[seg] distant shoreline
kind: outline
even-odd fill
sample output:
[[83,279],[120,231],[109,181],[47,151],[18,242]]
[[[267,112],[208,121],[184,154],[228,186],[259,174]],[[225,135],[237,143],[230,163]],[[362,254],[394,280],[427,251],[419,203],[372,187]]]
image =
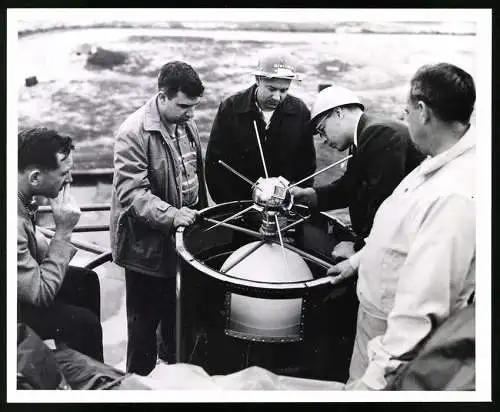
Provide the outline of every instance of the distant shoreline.
[[99,22],[86,24],[70,25],[62,23],[38,23],[38,27],[23,28],[18,31],[18,38],[39,34],[58,31],[107,28],[140,29],[198,30],[215,31],[221,30],[228,31],[262,31],[285,32],[332,33],[345,34],[383,34],[406,35],[443,35],[474,36],[476,32],[466,31],[462,32],[433,29],[420,29],[409,23],[410,28],[393,27],[383,27],[361,22],[331,23],[311,23],[255,22],[235,23],[231,22],[223,23],[170,22],[135,23],[116,21],[110,22]]

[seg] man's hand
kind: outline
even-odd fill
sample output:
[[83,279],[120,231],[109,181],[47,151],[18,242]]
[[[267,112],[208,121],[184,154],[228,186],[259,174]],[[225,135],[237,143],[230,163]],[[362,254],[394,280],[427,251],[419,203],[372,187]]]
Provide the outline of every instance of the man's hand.
[[312,188],[302,188],[295,186],[289,189],[289,193],[294,197],[295,203],[302,204],[306,205],[310,207],[317,207],[317,196],[316,191]]
[[55,225],[55,233],[54,238],[58,238],[62,240],[69,240],[73,230],[80,218],[81,212],[75,200],[70,194],[70,184],[66,183],[55,199],[49,199],[53,214]]
[[179,226],[188,226],[194,223],[199,213],[195,210],[187,207],[183,207],[177,211],[174,217],[173,225],[176,230]]
[[335,265],[328,269],[327,274],[330,278],[330,284],[334,285],[350,277],[355,275],[356,271],[353,267],[348,259],[347,259]]
[[347,259],[355,253],[354,248],[354,242],[346,241],[342,241],[335,246],[331,254],[333,259],[336,261],[337,260],[342,260]]

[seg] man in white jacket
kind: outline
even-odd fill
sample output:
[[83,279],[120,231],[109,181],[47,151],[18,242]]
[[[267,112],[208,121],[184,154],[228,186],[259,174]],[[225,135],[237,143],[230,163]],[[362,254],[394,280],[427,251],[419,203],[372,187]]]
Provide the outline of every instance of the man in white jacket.
[[407,104],[406,114],[412,140],[428,157],[396,187],[393,193],[382,204],[376,213],[373,226],[364,246],[359,252],[330,269],[333,284],[358,273],[357,292],[360,303],[358,314],[356,337],[350,367],[350,376],[346,389],[382,389],[387,385],[386,377],[404,362],[410,361],[431,331],[453,312],[466,306],[473,294],[475,286],[476,222],[475,187],[475,135],[469,123],[476,99],[474,81],[467,72],[451,64],[442,63],[421,67],[412,78]]

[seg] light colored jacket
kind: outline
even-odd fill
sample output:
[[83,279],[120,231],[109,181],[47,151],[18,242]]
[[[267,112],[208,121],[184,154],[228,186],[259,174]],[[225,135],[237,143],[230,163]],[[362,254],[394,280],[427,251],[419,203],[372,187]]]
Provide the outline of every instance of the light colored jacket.
[[52,304],[63,282],[70,261],[78,250],[68,242],[54,238],[49,243],[43,235],[35,230],[35,226],[31,220],[29,211],[19,198],[18,200],[18,214],[17,227],[18,231],[17,242],[17,295],[19,303],[27,303],[38,306],[46,307]]
[[398,367],[401,362],[409,357],[432,330],[452,313],[466,306],[475,287],[476,223],[476,163],[474,130],[469,130],[453,147],[442,153],[426,160],[403,180],[377,211],[373,226],[364,248],[349,259],[355,265],[359,261],[359,276],[357,288],[361,308],[369,314],[387,321],[387,330],[382,336],[372,336],[367,348],[370,363],[363,378],[364,383],[373,388],[385,387],[384,375]]
[[[176,211],[182,204],[179,176],[179,166],[175,159],[175,149],[172,145],[171,140],[162,127],[156,103],[157,94],[128,117],[120,127],[116,135],[114,151],[114,171],[110,218],[110,236],[112,253],[114,262],[122,267],[142,273],[162,277],[170,277],[175,275],[176,253],[172,236],[174,232],[173,222]],[[198,207],[203,209],[207,204],[206,188],[201,146],[198,131],[195,122],[190,120],[187,124],[187,133],[194,143],[197,154],[197,169],[200,190]]]

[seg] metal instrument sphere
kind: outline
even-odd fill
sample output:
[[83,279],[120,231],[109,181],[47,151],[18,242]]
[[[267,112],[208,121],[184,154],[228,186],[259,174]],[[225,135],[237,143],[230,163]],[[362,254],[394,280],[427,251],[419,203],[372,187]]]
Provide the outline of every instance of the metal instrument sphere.
[[292,205],[292,197],[287,191],[289,184],[288,180],[280,176],[281,177],[259,178],[257,181],[253,189],[252,200],[258,205],[268,209],[277,209],[281,208],[286,209],[290,209]]

